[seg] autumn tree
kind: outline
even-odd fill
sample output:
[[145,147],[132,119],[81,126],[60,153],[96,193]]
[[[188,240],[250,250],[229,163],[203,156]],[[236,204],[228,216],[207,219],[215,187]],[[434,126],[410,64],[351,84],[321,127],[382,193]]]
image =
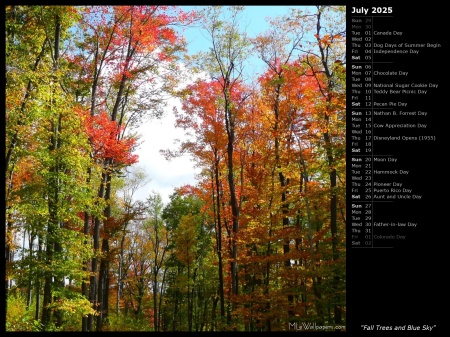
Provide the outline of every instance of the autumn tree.
[[[264,103],[274,116],[268,117],[272,124],[270,132],[274,137],[273,141],[274,145],[272,151],[274,158],[273,167],[270,173],[273,185],[276,178],[280,187],[271,198],[274,203],[280,202],[282,228],[287,230],[290,226],[289,214],[290,202],[288,198],[293,181],[287,169],[294,159],[288,152],[292,153],[292,136],[291,131],[295,116],[299,112],[295,105],[299,103],[295,95],[289,95],[293,85],[298,89],[298,77],[292,81],[288,81],[285,75],[291,63],[297,57],[298,49],[304,39],[305,29],[301,22],[294,22],[288,15],[271,20],[269,30],[254,39],[254,47],[262,60],[266,65],[268,70],[261,82],[262,93],[264,98]],[[291,237],[284,236],[283,251],[286,258],[283,265],[288,269],[291,267],[290,248]],[[293,293],[288,293],[288,300],[291,307],[293,304]],[[293,317],[293,312],[289,308],[289,315]],[[297,91],[297,95],[302,95],[301,91]],[[270,331],[270,320],[268,326]]]
[[147,306],[147,302],[150,302],[149,291],[152,281],[151,276],[152,260],[152,256],[147,238],[147,234],[142,221],[137,221],[132,223],[129,235],[125,240],[125,249],[123,265],[124,269],[124,281],[123,297],[125,304],[125,315],[130,311],[137,322],[144,314],[144,310]]
[[[8,52],[21,71],[17,73],[12,72],[10,78],[15,87],[7,97],[11,105],[7,113],[11,138],[7,142],[6,164],[9,183],[11,201],[24,193],[28,186],[32,192],[29,197],[25,197],[22,210],[29,209],[21,215],[32,236],[29,241],[29,256],[33,256],[34,239],[38,240],[39,261],[46,261],[41,265],[45,273],[37,274],[36,291],[36,316],[38,318],[41,288],[43,284],[42,318],[43,330],[62,327],[64,312],[93,312],[86,309],[84,300],[75,293],[69,294],[65,288],[65,279],[78,280],[86,275],[80,269],[80,257],[90,256],[85,250],[85,238],[79,230],[79,219],[74,209],[82,209],[89,201],[90,192],[85,173],[89,164],[87,136],[82,131],[82,120],[65,86],[68,66],[67,55],[63,53],[63,47],[70,36],[69,29],[77,17],[77,11],[72,7],[43,7],[39,6],[25,7],[9,7],[10,40]],[[14,169],[21,166],[30,170],[28,178],[15,176]],[[16,155],[19,133],[25,131],[27,135],[20,144],[22,150],[19,157]],[[37,55],[32,65],[26,66],[24,62],[33,50]],[[32,221],[33,206],[38,206],[38,221]],[[20,106],[14,106],[18,95],[22,96]],[[33,46],[36,42],[42,45],[38,52]],[[79,251],[69,249],[71,244],[79,247]],[[17,161],[21,156],[25,161]],[[24,31],[19,32],[21,25]],[[26,77],[16,76],[21,74]]]
[[345,234],[345,217],[338,218],[338,198],[340,198],[341,210],[344,206],[345,194],[345,165],[345,112],[345,38],[346,34],[345,23],[342,14],[345,8],[332,6],[316,6],[316,11],[314,15],[315,37],[315,47],[307,53],[304,61],[308,66],[317,83],[319,91],[322,97],[322,102],[316,102],[316,106],[321,114],[322,119],[320,125],[329,172],[330,192],[330,231],[332,243],[332,259],[335,264],[332,288],[334,292],[334,321],[337,325],[342,323],[342,290],[343,272],[340,268],[343,257],[342,251]]
[[[114,237],[115,239],[111,248],[111,252],[115,252],[114,256],[118,256],[118,261],[113,260],[112,270],[117,270],[116,281],[116,313],[119,314],[123,305],[122,297],[124,290],[124,282],[126,275],[124,266],[125,240],[129,232],[129,228],[132,223],[136,221],[142,221],[145,219],[146,207],[144,202],[136,199],[135,195],[138,190],[146,185],[149,181],[144,169],[139,166],[128,168],[122,184],[115,183],[116,188],[112,200],[113,205],[112,210],[112,217],[118,232]],[[115,178],[120,180],[120,177]]]
[[239,230],[239,211],[238,198],[236,194],[233,157],[235,137],[236,115],[234,106],[236,103],[232,101],[231,96],[235,86],[242,76],[242,72],[243,62],[248,44],[246,36],[239,28],[239,15],[243,7],[235,6],[229,7],[229,16],[224,22],[222,8],[218,6],[214,6],[206,13],[204,27],[208,33],[212,44],[212,48],[210,53],[206,59],[207,65],[213,79],[220,83],[222,94],[222,102],[225,120],[225,127],[227,135],[227,152],[228,180],[230,195],[230,204],[232,211],[232,232],[233,234],[231,270],[232,284],[232,294],[238,294],[238,272],[237,257],[238,249],[235,237]]
[[147,238],[152,255],[152,260],[153,260],[150,272],[152,279],[153,313],[153,321],[154,331],[160,331],[161,324],[160,320],[161,316],[161,307],[163,292],[165,285],[165,278],[166,270],[164,265],[168,257],[169,244],[171,243],[171,236],[163,221],[163,204],[161,196],[156,193],[152,193],[147,199],[147,207],[148,217],[144,225],[148,236]]
[[171,195],[169,204],[164,207],[163,215],[167,228],[172,234],[172,239],[168,259],[165,265],[167,269],[167,282],[163,312],[162,330],[183,331],[205,331],[213,327],[211,320],[213,316],[208,309],[217,297],[217,270],[213,263],[217,263],[212,246],[212,228],[204,211],[203,204],[197,193],[193,193],[187,188],[178,189]]
[[[337,240],[334,224],[335,206],[333,202],[327,207],[327,194],[343,190],[327,186],[322,160],[329,157],[325,149],[327,127],[319,112],[324,107],[322,78],[311,67],[314,57],[320,54],[315,34],[315,15],[293,11],[287,16],[273,19],[269,30],[252,40],[255,50],[267,67],[258,81],[258,87],[239,96],[244,63],[239,63],[240,71],[233,73],[232,69],[244,54],[239,43],[239,33],[229,28],[234,24],[219,19],[220,8],[215,8],[206,15],[212,45],[210,54],[200,54],[202,67],[208,71],[211,81],[199,80],[183,92],[183,114],[177,111],[177,125],[191,132],[193,139],[182,144],[181,150],[192,153],[203,170],[198,188],[212,194],[214,219],[224,223],[216,232],[216,244],[223,242],[218,230],[224,228],[226,246],[231,252],[221,251],[225,260],[231,259],[230,274],[224,273],[224,285],[229,276],[231,283],[230,300],[239,301],[240,306],[234,306],[233,314],[244,319],[228,323],[235,328],[243,322],[246,329],[283,329],[283,323],[316,316],[323,322],[332,297],[340,304],[339,296],[332,294],[334,290],[341,294],[341,283],[334,287],[330,281],[337,275],[342,276],[342,260],[332,253],[339,245],[342,252],[343,232]],[[343,103],[342,80],[345,76],[342,65],[335,78],[339,92],[335,98],[329,126],[333,126],[334,151],[341,158],[345,136],[342,111]],[[328,62],[338,69],[342,40],[337,37],[329,45],[337,54],[330,53]],[[326,22],[326,29],[332,30],[339,26],[337,13],[335,23]],[[220,180],[224,167],[227,178],[227,187]],[[223,130],[217,122],[221,113],[225,121]],[[210,172],[209,187],[205,179],[205,172]],[[239,220],[228,228],[227,220]],[[226,168],[219,161],[222,157],[226,160]],[[240,11],[235,8],[230,10],[235,14]],[[234,269],[239,261],[240,270]],[[237,292],[237,285],[241,286],[241,292]]]
[[227,142],[224,121],[224,111],[217,102],[222,90],[220,84],[216,82],[207,82],[200,79],[186,87],[182,92],[182,111],[174,110],[176,121],[176,126],[192,134],[193,138],[182,142],[177,153],[169,150],[164,150],[167,160],[185,153],[192,154],[199,167],[208,167],[210,174],[208,193],[203,201],[208,204],[212,201],[213,216],[215,227],[215,233],[216,251],[218,259],[218,292],[220,303],[220,317],[225,318],[224,274],[223,249],[223,221],[222,210],[223,188],[224,182],[222,176]]
[[6,74],[5,93],[5,174],[5,204],[6,208],[5,241],[5,260],[6,271],[5,294],[7,294],[12,278],[11,270],[15,247],[15,234],[17,230],[15,216],[17,212],[14,207],[21,202],[21,198],[14,196],[16,190],[20,189],[22,184],[31,180],[29,173],[35,165],[35,160],[28,158],[26,149],[30,149],[33,138],[26,135],[31,135],[32,125],[39,119],[38,99],[34,99],[37,93],[39,70],[48,52],[48,46],[44,32],[38,18],[40,14],[38,7],[8,6],[5,9],[6,42],[5,49]]
[[[94,6],[85,8],[79,32],[81,37],[73,56],[73,61],[78,67],[80,75],[76,92],[78,100],[86,105],[86,111],[92,123],[95,136],[91,137],[93,149],[92,156],[98,158],[98,164],[103,166],[97,198],[106,202],[103,217],[107,220],[111,215],[111,209],[108,205],[108,201],[111,197],[111,179],[113,174],[134,162],[137,158],[121,156],[132,151],[132,145],[125,131],[142,120],[144,112],[159,116],[164,102],[161,97],[173,84],[174,61],[178,53],[183,50],[183,40],[171,26],[175,24],[189,22],[190,16],[177,9],[172,10],[165,6]],[[109,251],[109,243],[106,237],[100,238],[101,217],[94,217],[93,240],[97,256],[91,263],[92,276],[90,280],[89,296],[92,303],[97,302],[100,314],[97,320],[97,330],[101,330],[103,321],[108,317],[108,261],[100,258],[100,254],[107,255]],[[100,151],[96,151],[96,139],[101,140],[98,129],[103,129],[106,137],[110,142],[100,142]],[[93,330],[93,316],[83,323],[83,330]],[[89,231],[90,213],[86,211],[85,220],[85,232]]]

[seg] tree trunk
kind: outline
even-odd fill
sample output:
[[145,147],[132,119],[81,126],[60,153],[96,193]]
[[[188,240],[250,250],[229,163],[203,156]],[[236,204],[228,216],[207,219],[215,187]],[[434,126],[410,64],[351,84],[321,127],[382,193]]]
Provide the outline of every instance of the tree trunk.
[[158,317],[159,310],[158,309],[158,297],[157,299],[158,293],[157,276],[157,272],[155,269],[153,276],[153,307],[154,311],[153,315],[154,319],[154,331],[158,331],[159,322]]
[[[222,319],[225,317],[225,309],[224,288],[224,284],[222,252],[222,225],[221,221],[220,198],[219,170],[219,160],[217,152],[217,149],[214,149],[214,157],[215,155],[214,168],[215,185],[216,193],[216,207],[214,208],[216,215],[217,221],[216,230],[217,228],[216,242],[218,258],[219,287],[218,289],[219,293],[220,305],[220,312]],[[214,187],[213,190],[213,204],[214,206]]]
[[[94,252],[95,256],[92,258],[91,265],[90,288],[89,295],[89,299],[92,305],[94,310],[98,310],[96,301],[97,297],[97,278],[98,266],[100,242],[100,219],[96,217],[94,220],[93,243]],[[100,199],[104,197],[104,193],[106,182],[107,177],[105,171],[102,174],[102,182],[99,189],[98,194],[98,198]],[[89,314],[87,325],[87,331],[93,331],[93,322],[94,316]]]
[[103,323],[107,320],[108,314],[108,292],[109,294],[108,279],[109,263],[108,259],[109,245],[108,239],[104,238],[103,237],[102,242],[101,252],[102,250],[102,256],[100,264],[99,278],[98,287],[98,310],[99,314],[97,317],[97,322],[96,331],[102,331]]
[[[337,176],[333,154],[333,149],[331,140],[327,127],[327,131],[323,133],[328,164],[330,172],[329,174],[330,184],[330,230],[332,238],[332,255],[333,261],[338,261],[339,255],[337,248],[338,243],[337,218],[337,198],[336,194]],[[334,84],[332,74],[326,61],[324,46],[320,43],[318,43],[322,64],[324,68],[324,72],[327,78],[328,84],[327,91],[323,93],[325,97],[327,105],[326,106],[324,119],[327,126],[329,125],[329,110],[331,106],[332,94]],[[334,271],[335,274],[333,278],[334,298],[334,319],[336,324],[341,324],[342,320],[342,314],[340,306],[341,299],[340,298],[339,289],[340,278],[336,271]],[[319,9],[317,16],[317,22],[316,26],[317,30],[317,40],[320,36],[321,22],[321,12]]]
[[[97,324],[96,331],[102,331],[103,324],[108,318],[108,311],[109,277],[109,234],[104,224],[104,235],[103,233],[101,252],[102,250],[102,256],[100,264],[100,269],[98,285],[98,306],[99,316],[97,316]],[[106,168],[105,177],[106,175],[105,184],[105,191],[104,198],[107,203],[107,207],[105,208],[104,215],[107,222],[111,218],[111,207],[108,202],[111,197],[111,181],[112,177],[109,170],[110,160],[105,160],[104,167]]]

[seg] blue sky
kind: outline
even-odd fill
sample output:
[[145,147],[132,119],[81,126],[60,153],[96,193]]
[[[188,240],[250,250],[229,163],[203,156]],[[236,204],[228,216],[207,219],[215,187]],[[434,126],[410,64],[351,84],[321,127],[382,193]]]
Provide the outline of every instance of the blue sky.
[[[304,6],[246,6],[242,16],[243,22],[242,23],[242,27],[246,27],[247,34],[251,37],[256,37],[256,35],[265,31],[269,26],[265,20],[268,16],[272,18],[289,13],[289,8],[307,8]],[[188,28],[185,33],[186,40],[190,42],[189,47],[189,53],[195,53],[199,51],[207,51],[209,46],[208,42],[202,35],[197,28]],[[203,8],[206,6],[181,6],[182,9],[186,11],[194,10]]]
[[[175,120],[172,111],[174,106],[180,107],[179,101],[174,99],[169,104],[166,110],[165,116],[159,120],[152,120],[143,124],[139,130],[142,135],[144,142],[136,153],[140,156],[138,165],[143,167],[146,171],[151,181],[137,192],[135,197],[136,199],[145,200],[152,191],[158,192],[162,197],[163,202],[167,203],[175,188],[185,184],[195,184],[195,175],[199,170],[194,168],[194,164],[188,155],[175,159],[170,162],[166,161],[159,153],[159,149],[176,149],[174,142],[174,138],[183,139],[184,135],[183,131],[174,127]],[[306,8],[301,6],[247,6],[242,16],[244,21],[242,27],[246,27],[247,34],[251,37],[255,37],[269,28],[265,18],[278,16],[289,13],[289,8]],[[190,55],[194,54],[200,51],[206,51],[210,48],[210,43],[205,37],[199,28],[187,28],[184,34],[188,43],[188,51]],[[203,6],[182,6],[183,10],[188,11]],[[261,65],[252,64],[251,68],[256,69],[263,66]],[[254,58],[251,63],[256,63],[258,58]]]

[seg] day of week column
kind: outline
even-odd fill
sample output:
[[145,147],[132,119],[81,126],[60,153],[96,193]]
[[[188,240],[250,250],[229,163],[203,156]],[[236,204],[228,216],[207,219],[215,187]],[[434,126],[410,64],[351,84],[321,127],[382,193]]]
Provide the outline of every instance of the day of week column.
[[350,179],[351,187],[351,247],[372,247],[372,210],[371,206],[372,182],[372,141],[366,138],[372,136],[372,123],[371,119],[372,101],[371,91],[372,81],[371,67],[372,57],[372,47],[366,48],[366,44],[371,38],[372,30],[370,18],[360,17],[353,17],[351,24],[351,93],[351,119],[350,123],[351,155]]

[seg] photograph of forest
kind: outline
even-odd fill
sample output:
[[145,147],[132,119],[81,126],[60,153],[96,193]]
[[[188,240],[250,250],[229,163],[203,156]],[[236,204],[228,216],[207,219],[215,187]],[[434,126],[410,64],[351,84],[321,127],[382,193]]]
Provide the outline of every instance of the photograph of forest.
[[[162,331],[214,332],[233,331],[346,330],[346,7],[342,6],[166,6],[158,5],[80,6],[5,5],[5,259],[6,331]],[[159,152],[149,152],[153,145]]]

